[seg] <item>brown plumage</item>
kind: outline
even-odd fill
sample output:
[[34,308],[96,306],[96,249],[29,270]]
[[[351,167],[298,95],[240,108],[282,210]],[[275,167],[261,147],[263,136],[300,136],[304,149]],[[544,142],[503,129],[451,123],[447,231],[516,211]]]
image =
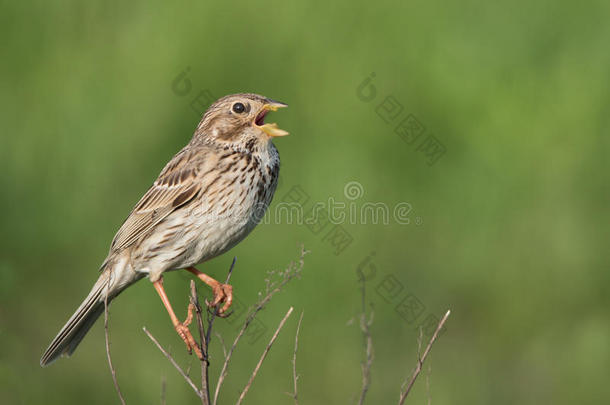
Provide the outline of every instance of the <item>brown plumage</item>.
[[190,142],[168,162],[157,179],[136,205],[114,237],[107,257],[101,267],[101,274],[88,296],[51,343],[41,359],[41,366],[47,365],[63,354],[71,355],[85,335],[104,309],[104,299],[110,301],[131,284],[146,276],[152,281],[169,313],[173,324],[189,350],[193,349],[201,358],[201,353],[188,329],[188,324],[180,322],[175,315],[163,288],[163,273],[170,270],[187,269],[213,288],[215,297],[213,305],[225,304],[218,312],[224,313],[232,303],[232,287],[218,282],[193,267],[225,252],[245,238],[261,219],[274,194],[279,173],[279,154],[271,141],[272,137],[288,135],[275,124],[264,124],[265,114],[287,105],[255,94],[236,94],[219,99],[205,113]]

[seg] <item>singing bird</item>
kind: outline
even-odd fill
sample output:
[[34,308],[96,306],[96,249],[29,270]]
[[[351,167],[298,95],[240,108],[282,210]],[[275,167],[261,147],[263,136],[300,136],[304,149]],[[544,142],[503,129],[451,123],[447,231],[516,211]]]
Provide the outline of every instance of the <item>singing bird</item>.
[[185,343],[189,352],[193,349],[201,356],[187,323],[180,322],[173,310],[163,287],[163,274],[171,270],[186,269],[212,288],[214,295],[213,306],[221,306],[217,312],[225,315],[233,300],[232,286],[217,281],[194,267],[227,251],[245,238],[259,222],[272,199],[277,185],[280,165],[279,153],[272,142],[273,138],[289,135],[274,123],[264,123],[267,113],[288,105],[256,94],[247,93],[226,96],[214,102],[204,114],[189,143],[169,161],[153,184],[135,206],[114,237],[107,257],[101,267],[101,274],[88,295],[51,343],[41,358],[40,366],[46,366],[62,355],[71,355],[100,315],[104,312],[105,305],[136,281],[148,276],[168,312],[174,327]]

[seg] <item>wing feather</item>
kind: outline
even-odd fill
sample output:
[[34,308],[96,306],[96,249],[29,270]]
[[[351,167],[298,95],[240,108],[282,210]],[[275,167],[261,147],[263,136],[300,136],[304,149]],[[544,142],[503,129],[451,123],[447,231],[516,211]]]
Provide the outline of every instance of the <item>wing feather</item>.
[[183,150],[174,157],[165,167],[157,179],[136,205],[115,236],[111,245],[111,252],[121,250],[131,245],[145,235],[172,212],[190,201],[200,192],[201,186],[198,175],[204,161],[200,154],[191,153],[187,150]]

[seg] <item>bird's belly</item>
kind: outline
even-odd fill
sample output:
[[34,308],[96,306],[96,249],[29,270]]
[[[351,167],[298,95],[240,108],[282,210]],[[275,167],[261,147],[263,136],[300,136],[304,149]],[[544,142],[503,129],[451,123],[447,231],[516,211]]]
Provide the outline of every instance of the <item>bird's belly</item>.
[[180,269],[195,265],[211,259],[229,250],[247,236],[259,222],[267,207],[268,200],[257,204],[255,196],[248,196],[243,203],[228,212],[215,212],[203,211],[201,205],[195,205],[186,212],[177,211],[166,218],[160,226],[157,232],[145,241],[142,251],[147,252],[138,258],[136,267],[148,273],[160,273],[170,270]]
[[151,279],[158,279],[163,272],[193,266],[213,258],[227,251],[246,237],[261,220],[274,194],[277,183],[277,165],[273,171],[270,167],[260,165],[258,171],[241,171],[218,182],[218,190],[213,189],[173,212],[157,225],[156,229],[141,241],[138,257],[132,257],[135,269],[150,275]]
[[189,253],[185,258],[186,267],[195,265],[211,259],[229,250],[245,238],[252,230],[256,226],[249,221],[245,221],[239,220],[239,222],[229,221],[217,221],[212,224],[203,224],[200,237],[193,240],[189,248]]

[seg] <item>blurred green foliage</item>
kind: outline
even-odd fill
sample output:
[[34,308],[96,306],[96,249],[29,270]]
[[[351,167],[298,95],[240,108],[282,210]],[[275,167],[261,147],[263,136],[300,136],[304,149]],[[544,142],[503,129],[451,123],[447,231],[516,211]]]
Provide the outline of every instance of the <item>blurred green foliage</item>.
[[[269,330],[253,344],[238,349],[225,387],[223,404],[234,402],[277,323],[290,305],[304,314],[298,360],[301,403],[352,403],[359,393],[362,340],[356,324],[345,325],[360,309],[356,267],[377,270],[366,286],[375,311],[373,334],[376,352],[369,403],[395,403],[402,381],[416,364],[418,325],[429,314],[440,316],[449,307],[453,312],[408,402],[420,403],[430,396],[435,404],[472,403],[588,403],[609,401],[610,352],[608,241],[610,196],[608,182],[610,79],[610,5],[606,2],[529,1],[501,2],[270,2],[25,1],[3,3],[0,15],[2,91],[0,101],[3,128],[0,146],[1,230],[0,256],[0,391],[5,404],[117,403],[104,353],[102,321],[97,324],[73,357],[42,370],[38,364],[41,353],[93,284],[114,232],[169,158],[188,141],[200,117],[190,106],[201,90],[218,96],[251,90],[291,105],[272,117],[292,135],[276,142],[282,156],[282,177],[274,207],[297,185],[314,201],[344,201],[344,185],[357,180],[365,193],[355,203],[381,202],[393,207],[404,201],[412,205],[410,225],[344,223],[353,242],[337,256],[323,231],[315,235],[307,226],[283,222],[263,225],[231,252],[200,267],[222,278],[234,254],[238,259],[232,283],[244,304],[255,302],[267,270],[282,268],[298,256],[299,241],[309,249],[303,276],[276,297],[259,318]],[[129,403],[159,403],[162,377],[167,379],[167,403],[198,403],[192,392],[141,331],[144,324],[185,363],[189,361],[153,288],[143,279],[113,303],[111,314],[112,350],[120,384]],[[297,317],[293,316],[274,346],[247,398],[248,403],[290,403],[290,360]],[[432,167],[423,152],[404,142],[378,114],[377,108],[390,95],[418,120],[447,150]],[[380,293],[399,282],[402,296],[424,306],[419,319],[407,321]],[[166,276],[168,292],[180,314],[186,306],[189,277],[179,272]],[[357,95],[357,87],[374,71],[375,100],[364,102]],[[172,82],[187,68],[191,88],[184,96],[172,91]],[[228,340],[235,334],[235,326],[219,320],[218,327]],[[220,352],[212,359],[213,381],[220,369]]]

